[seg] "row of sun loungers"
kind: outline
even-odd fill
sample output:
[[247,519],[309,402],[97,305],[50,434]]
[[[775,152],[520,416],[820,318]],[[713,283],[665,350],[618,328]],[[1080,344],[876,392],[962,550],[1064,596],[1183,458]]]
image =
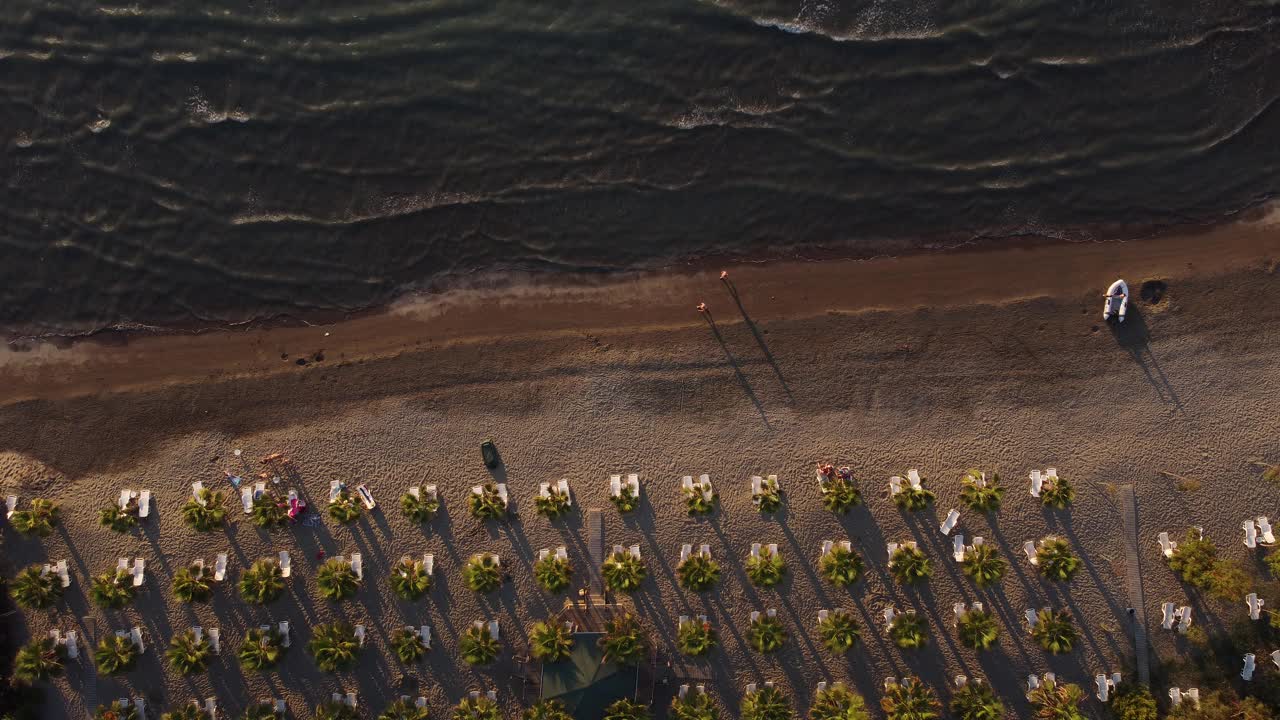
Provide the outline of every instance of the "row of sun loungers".
[[[680,564],[693,555],[693,548],[692,544],[684,544],[681,546],[680,559]],[[711,556],[710,544],[702,544],[699,548],[697,555],[708,558],[712,557]]]

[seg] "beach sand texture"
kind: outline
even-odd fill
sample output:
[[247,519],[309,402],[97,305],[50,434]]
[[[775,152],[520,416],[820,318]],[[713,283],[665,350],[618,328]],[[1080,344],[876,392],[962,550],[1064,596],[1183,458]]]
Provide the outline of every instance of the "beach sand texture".
[[[829,282],[826,266],[746,269],[732,274],[750,324],[712,273],[650,281],[678,285],[653,323],[592,322],[615,311],[600,305],[601,292],[638,314],[628,289],[582,291],[577,325],[558,315],[511,338],[464,332],[469,310],[402,311],[323,328],[288,328],[221,335],[204,355],[211,336],[161,338],[9,354],[3,367],[12,393],[0,409],[0,490],[59,500],[65,522],[44,542],[2,529],[9,573],[32,562],[68,558],[75,581],[56,612],[22,612],[31,636],[85,626],[80,617],[93,617],[99,634],[140,624],[150,638],[147,655],[124,677],[96,677],[87,655],[53,683],[49,717],[80,717],[87,703],[143,693],[155,708],[215,695],[223,712],[238,712],[253,699],[284,696],[297,717],[335,691],[354,691],[371,714],[401,694],[426,696],[439,714],[473,689],[496,689],[509,716],[519,708],[512,658],[527,654],[525,627],[558,611],[563,598],[540,592],[531,575],[537,550],[566,544],[580,585],[586,578],[585,508],[602,508],[608,545],[640,543],[651,575],[633,600],[666,658],[675,657],[676,616],[709,614],[723,644],[707,661],[708,689],[733,713],[746,682],[772,680],[790,688],[797,711],[806,711],[816,682],[843,680],[876,704],[884,677],[918,673],[947,700],[953,675],[987,678],[1009,705],[1008,717],[1026,717],[1025,676],[1049,670],[1090,690],[1095,673],[1132,670],[1122,525],[1113,487],[1131,482],[1138,497],[1141,562],[1153,658],[1186,657],[1193,649],[1159,628],[1159,603],[1189,597],[1160,558],[1155,534],[1202,524],[1227,557],[1254,561],[1239,539],[1244,516],[1280,513],[1280,488],[1263,485],[1249,460],[1280,458],[1274,410],[1280,400],[1280,304],[1275,297],[1274,232],[1193,261],[1161,260],[1167,291],[1157,303],[1136,301],[1121,329],[1099,321],[1107,255],[1093,246],[1026,251],[1028,283],[1044,276],[1043,292],[955,296],[926,307],[890,302],[861,312],[805,282]],[[193,480],[223,488],[222,470],[238,468],[233,447],[252,459],[281,449],[295,461],[298,488],[321,512],[330,479],[368,483],[380,505],[349,529],[331,521],[269,532],[256,529],[230,497],[227,529],[203,535],[185,528],[178,513]],[[981,592],[962,576],[937,525],[959,501],[960,475],[970,466],[1000,473],[1008,490],[1001,513],[986,518],[963,510],[956,532],[999,545],[1012,567],[1000,586]],[[336,619],[366,624],[371,637],[354,671],[319,673],[305,649],[312,625]],[[477,447],[486,436],[497,441],[518,519],[484,523],[468,516],[468,488],[488,478]],[[122,556],[147,558],[147,583],[134,606],[105,612],[87,603],[88,580]],[[294,628],[293,647],[275,673],[242,672],[234,654],[247,628],[286,618]],[[224,652],[205,674],[182,678],[161,657],[170,636],[193,625],[221,628]],[[251,561],[289,550],[295,567],[284,598],[263,609],[241,602],[234,584]],[[171,574],[186,562],[229,552],[228,578],[208,604],[179,605],[170,592]],[[1048,657],[1025,632],[1024,608],[1068,608],[1084,634],[1075,653]],[[1087,566],[1068,586],[1037,578],[1020,545],[1051,533],[1068,538]],[[319,600],[313,578],[320,550],[330,555],[363,553],[365,584],[354,600],[338,603]],[[819,460],[852,465],[867,502],[842,518],[822,509],[812,468]],[[983,600],[1003,623],[999,649],[980,654],[960,646],[952,626],[953,602]],[[123,537],[98,527],[96,515],[124,487],[151,489],[156,500],[149,525]],[[675,570],[680,543],[708,543],[724,567],[721,586],[703,596],[678,588]],[[420,602],[403,602],[388,592],[387,571],[402,555],[436,554],[436,587]],[[849,538],[867,562],[866,579],[846,590],[819,580],[816,563],[823,541]],[[458,635],[476,618],[502,622],[504,651],[493,667],[469,669],[455,657]],[[863,643],[842,658],[822,650],[813,627],[821,608],[848,608],[863,622]],[[934,561],[934,577],[919,588],[900,588],[887,574],[886,542],[916,540]],[[923,651],[898,650],[885,637],[879,612],[887,604],[914,609],[930,623],[930,645]],[[1027,471],[1053,465],[1077,487],[1077,503],[1068,511],[1045,511],[1027,494]],[[498,593],[480,597],[463,586],[460,567],[475,552],[499,552],[512,577]],[[775,607],[792,635],[783,652],[760,656],[745,646],[748,613]],[[939,498],[927,513],[899,512],[886,497],[887,478],[915,467]],[[753,588],[743,572],[752,542],[778,543],[790,573],[776,589]],[[396,500],[410,484],[439,485],[444,511],[423,529],[407,524]],[[407,624],[433,627],[435,648],[418,667],[403,667],[388,647],[390,632]],[[687,516],[678,493],[680,475],[710,473],[722,503],[707,519]],[[533,513],[539,481],[571,482],[576,506],[567,518],[551,522]],[[925,296],[945,283],[947,263],[990,263],[993,276],[1004,271],[998,254],[937,257],[911,277]],[[621,517],[606,500],[610,473],[639,472],[645,499],[636,513]],[[777,473],[787,505],[775,516],[761,516],[750,503],[749,476]],[[1219,630],[1238,620],[1244,609],[1194,598],[1197,622]],[[851,294],[893,271],[887,264],[845,264]],[[343,332],[363,322],[401,329],[358,348]],[[147,362],[165,363],[184,346],[202,361],[144,372]],[[1196,491],[1180,491],[1161,469],[1205,481]],[[322,346],[328,358],[298,367],[292,359]],[[714,327],[692,312],[698,298],[711,302]],[[798,311],[786,290],[816,294]],[[1116,258],[1137,264],[1134,246],[1117,246]],[[669,703],[675,683],[657,688],[657,706]],[[888,297],[910,296],[915,287],[880,287]],[[431,322],[463,324],[452,336]],[[1144,274],[1128,275],[1136,294]]]

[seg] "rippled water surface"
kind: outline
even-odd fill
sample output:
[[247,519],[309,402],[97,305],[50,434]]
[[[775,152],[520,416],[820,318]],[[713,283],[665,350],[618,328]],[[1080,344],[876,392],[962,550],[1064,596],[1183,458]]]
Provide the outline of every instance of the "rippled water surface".
[[81,331],[123,323],[182,324],[374,305],[400,292],[485,269],[607,270],[651,265],[709,253],[755,253],[816,244],[857,254],[947,232],[1058,232],[1098,224],[1214,220],[1280,190],[1280,4],[1275,0],[1170,2],[972,1],[620,0],[194,1],[9,0],[0,4],[0,326],[32,332]]

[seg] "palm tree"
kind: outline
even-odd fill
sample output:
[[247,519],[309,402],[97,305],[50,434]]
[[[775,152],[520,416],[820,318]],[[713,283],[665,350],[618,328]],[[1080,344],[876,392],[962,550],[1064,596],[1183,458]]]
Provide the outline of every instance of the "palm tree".
[[886,714],[887,720],[930,720],[938,717],[937,709],[941,706],[933,691],[921,682],[918,677],[908,676],[897,684],[888,686],[881,700],[881,708]]
[[474,698],[465,698],[459,702],[452,713],[452,720],[501,720],[501,711],[496,703],[485,696]]
[[239,650],[238,656],[242,666],[252,670],[264,670],[274,667],[284,654],[283,637],[278,631],[271,629],[264,630],[259,628],[254,628],[247,631],[245,639]]
[[624,550],[610,555],[603,563],[601,573],[604,581],[609,590],[616,592],[632,593],[637,590],[647,575],[647,571],[641,559],[632,555]]
[[690,620],[680,624],[677,633],[677,646],[682,654],[695,657],[705,655],[718,644],[718,637],[708,620],[700,620],[694,621]]
[[755,585],[761,587],[771,587],[781,582],[786,572],[786,567],[781,555],[767,547],[761,547],[758,553],[750,556],[746,564],[746,570],[749,580]]
[[187,567],[180,568],[175,572],[172,587],[174,596],[183,603],[202,602],[208,601],[212,595],[212,585],[203,572],[203,566],[194,565]]
[[112,609],[122,608],[132,601],[135,591],[132,578],[128,571],[114,571],[93,577],[90,594],[93,600],[100,607]]
[[545,662],[557,662],[568,658],[574,648],[574,639],[568,628],[563,623],[555,622],[536,622],[530,629],[529,636],[530,652],[533,658]]
[[677,568],[677,576],[681,585],[687,589],[697,592],[701,592],[709,590],[717,584],[720,578],[720,566],[708,555],[697,554],[688,556]]
[[1064,539],[1056,537],[1047,537],[1041,540],[1036,553],[1038,569],[1042,575],[1051,580],[1062,582],[1068,582],[1080,568],[1081,560],[1071,549],[1070,544]]
[[316,582],[322,598],[333,600],[341,600],[351,597],[358,591],[361,581],[354,571],[349,560],[334,558],[323,563],[316,573]]
[[23,534],[31,534],[41,537],[46,537],[52,534],[55,526],[59,522],[60,509],[54,502],[41,498],[36,498],[31,501],[31,507],[27,510],[21,510],[15,511],[10,519],[14,529]]
[[535,506],[536,512],[550,519],[555,519],[568,511],[572,505],[568,492],[561,492],[557,487],[549,487],[546,495],[539,495],[535,497]]
[[856,553],[841,546],[837,545],[832,547],[831,551],[822,556],[819,563],[819,571],[823,578],[834,585],[841,586],[851,585],[861,577],[864,567],[861,557]]
[[199,532],[205,532],[212,531],[223,523],[226,514],[225,503],[225,492],[202,488],[196,496],[186,502],[181,510],[181,514],[185,523],[190,527]]
[[1078,636],[1070,613],[1065,610],[1053,611],[1045,607],[1036,614],[1037,621],[1032,631],[1033,638],[1047,651],[1053,654],[1059,654],[1066,653],[1071,651]]
[[257,526],[263,528],[270,528],[284,526],[288,521],[288,506],[276,493],[268,489],[253,499],[251,510],[252,522]]
[[572,567],[569,561],[549,553],[547,556],[537,561],[534,566],[534,574],[536,582],[545,592],[556,593],[564,590],[570,585],[572,574]]
[[439,498],[424,497],[406,492],[400,499],[400,506],[405,517],[414,523],[424,524],[430,521],[439,510]]
[[412,559],[406,556],[401,559],[390,575],[389,582],[394,593],[401,598],[407,600],[417,600],[432,587],[432,576],[426,572],[426,568],[422,561]]
[[24,607],[32,609],[40,609],[50,607],[62,596],[63,589],[57,575],[52,572],[45,573],[41,565],[32,565],[21,571],[11,583],[11,595],[18,604]]
[[710,696],[692,686],[682,699],[678,696],[674,698],[670,707],[669,717],[673,720],[719,720],[719,712]]
[[378,720],[428,720],[429,712],[427,708],[417,708],[410,699],[397,699],[388,705],[378,717]]
[[648,706],[626,699],[620,699],[606,707],[603,720],[648,720],[651,714]]
[[330,502],[328,508],[328,513],[331,518],[343,525],[349,525],[358,520],[362,513],[360,501],[343,485],[339,490],[337,494]]
[[753,502],[761,513],[775,513],[781,508],[782,502],[781,492],[775,476],[770,476],[761,482],[761,492],[753,495]]
[[98,671],[108,675],[126,671],[132,667],[137,657],[137,647],[127,638],[112,634],[101,637],[94,651],[94,658]]
[[950,712],[959,720],[1000,720],[1004,717],[1005,709],[1004,705],[994,694],[988,684],[975,680],[968,683],[955,692],[950,703]]
[[986,650],[996,643],[999,633],[999,625],[989,611],[972,609],[963,613],[957,623],[957,629],[960,640],[965,646],[980,650]]
[[1068,481],[1059,477],[1046,481],[1041,490],[1041,499],[1044,506],[1051,507],[1061,510],[1069,506],[1074,501],[1074,489]]
[[331,672],[348,667],[354,663],[359,649],[359,644],[352,626],[346,623],[340,622],[315,626],[308,648],[314,656],[317,667],[322,671]]
[[976,512],[994,512],[999,510],[1004,490],[1000,485],[999,474],[993,473],[989,477],[977,469],[969,469],[962,479],[961,501],[970,509]]
[[242,598],[247,602],[260,605],[266,604],[278,598],[285,588],[283,574],[279,563],[273,559],[261,559],[254,562],[252,566],[242,574],[239,584],[239,590]]
[[854,616],[846,611],[837,609],[828,613],[818,624],[818,633],[824,645],[830,652],[838,654],[851,650],[859,641],[861,632],[860,625]]
[[209,713],[194,703],[188,703],[168,712],[162,713],[161,720],[212,720]]
[[406,665],[416,663],[427,653],[428,649],[419,633],[410,628],[401,628],[392,633],[391,644],[399,660]]
[[20,649],[15,657],[13,673],[15,680],[29,684],[59,675],[63,672],[66,653],[64,646],[58,644],[51,638],[44,638],[31,641]]
[[119,533],[125,533],[137,525],[138,519],[136,515],[120,508],[117,504],[112,504],[100,510],[99,517],[100,525]]
[[464,632],[459,641],[459,650],[465,662],[471,665],[487,665],[495,659],[500,649],[498,640],[492,636],[487,626],[482,624],[471,626]]
[[706,493],[709,488],[700,480],[690,487],[683,490],[687,509],[689,515],[705,515],[711,513],[714,509],[719,494],[712,491],[709,500]]
[[211,648],[208,640],[203,637],[198,639],[193,631],[189,630],[172,637],[166,656],[172,667],[182,674],[187,675],[197,672],[203,672],[207,667]]
[[629,513],[635,510],[639,504],[639,497],[632,490],[629,485],[624,484],[621,489],[619,494],[611,497],[611,500],[621,514]]
[[98,705],[95,711],[94,720],[139,720],[139,715],[136,706],[131,704],[126,707],[118,700],[105,705]]
[[629,613],[609,619],[605,625],[605,634],[599,639],[599,646],[604,654],[604,662],[611,662],[621,665],[636,665],[649,654],[649,646],[645,632],[634,615]]
[[909,511],[920,511],[929,507],[936,500],[933,492],[923,488],[908,485],[892,496],[893,502],[898,508]]
[[463,570],[464,580],[468,588],[476,592],[489,593],[498,589],[503,581],[503,576],[499,562],[491,554],[478,554],[472,556]]
[[267,701],[261,701],[248,706],[241,716],[241,720],[279,720],[284,716],[276,712],[274,703]]
[[522,712],[521,720],[573,720],[561,701],[552,699],[553,700],[539,700]]
[[869,720],[869,715],[862,696],[850,691],[843,683],[838,682],[833,685],[817,692],[810,710],[809,720]]
[[1085,697],[1084,691],[1075,684],[1046,681],[1027,695],[1034,709],[1034,717],[1038,720],[1085,720],[1085,716],[1080,712],[1079,707]]
[[469,496],[469,508],[472,515],[478,519],[484,520],[489,519],[500,519],[506,516],[507,508],[496,485],[492,481],[482,485],[480,493],[474,493]]
[[771,653],[780,649],[784,644],[788,635],[782,623],[775,617],[767,615],[762,615],[751,621],[748,631],[748,642],[753,649],[761,653]]
[[964,553],[964,558],[961,563],[963,573],[974,581],[978,587],[984,587],[1000,582],[1007,568],[1007,562],[999,553],[997,548],[992,545],[982,544],[969,546]]
[[357,711],[340,700],[338,701],[326,701],[319,703],[316,707],[314,715],[315,720],[359,720],[359,715]]
[[904,649],[918,649],[923,647],[928,643],[927,627],[924,621],[912,610],[897,616],[893,621],[889,629],[889,634],[897,646]]
[[824,477],[820,484],[821,500],[824,508],[834,513],[845,514],[852,508],[861,504],[862,500],[860,491],[856,483],[851,477],[847,478],[837,474],[830,477]]
[[914,543],[900,545],[890,557],[889,565],[892,574],[898,583],[906,585],[915,584],[928,578],[931,574],[931,563],[922,551],[915,547]]
[[752,692],[745,693],[741,702],[740,713],[741,720],[794,720],[794,714],[787,695],[775,687],[767,685]]

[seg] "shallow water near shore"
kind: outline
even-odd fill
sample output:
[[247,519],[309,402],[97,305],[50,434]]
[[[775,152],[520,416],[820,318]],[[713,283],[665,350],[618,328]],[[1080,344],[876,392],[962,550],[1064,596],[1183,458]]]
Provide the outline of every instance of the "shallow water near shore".
[[114,3],[20,0],[0,7],[0,170],[6,193],[0,205],[0,328],[31,334],[87,332],[104,327],[211,324],[381,305],[405,290],[449,284],[483,271],[616,271],[716,255],[788,254],[818,247],[854,256],[912,249],[925,237],[1028,234],[1080,237],[1088,227],[1213,221],[1276,194],[1280,186],[1280,86],[1278,6],[1270,0],[1156,7],[1135,0],[1106,6],[1048,2],[826,2],[767,0],[612,2],[192,2]]

